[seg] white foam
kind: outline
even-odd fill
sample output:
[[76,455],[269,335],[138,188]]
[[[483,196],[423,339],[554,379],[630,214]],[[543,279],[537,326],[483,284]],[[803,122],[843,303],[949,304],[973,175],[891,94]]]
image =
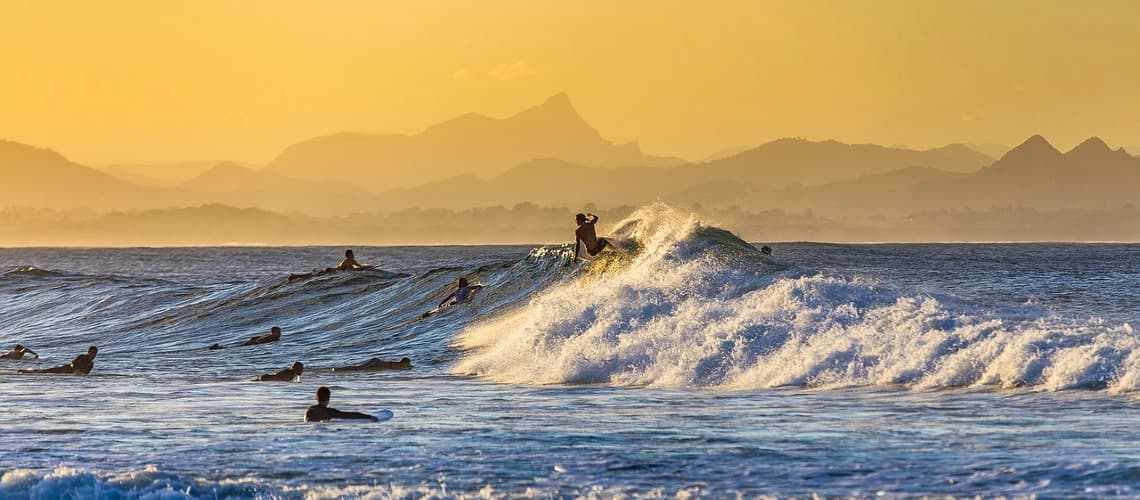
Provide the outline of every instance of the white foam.
[[1027,386],[1040,389],[1105,388],[1115,391],[1134,391],[1140,384],[1140,343],[1129,325],[1107,325],[1097,321],[1078,322],[1046,315],[1034,306],[1000,316],[969,304],[946,304],[932,296],[896,290],[869,280],[779,270],[755,250],[728,235],[703,226],[690,216],[659,205],[642,209],[618,225],[622,234],[636,240],[645,248],[624,267],[605,266],[605,272],[587,272],[535,295],[526,305],[505,316],[467,329],[456,342],[470,351],[452,370],[502,382],[528,384],[579,383],[744,389],[782,386],[831,387],[902,384],[917,389],[975,386]]

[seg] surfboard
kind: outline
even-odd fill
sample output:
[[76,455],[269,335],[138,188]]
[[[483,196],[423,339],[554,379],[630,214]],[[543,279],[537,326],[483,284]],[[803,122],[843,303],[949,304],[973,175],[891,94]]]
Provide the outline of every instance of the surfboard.
[[373,413],[373,417],[374,416],[380,420],[377,421],[383,422],[393,418],[394,414],[391,410],[383,409],[384,410],[379,410]]

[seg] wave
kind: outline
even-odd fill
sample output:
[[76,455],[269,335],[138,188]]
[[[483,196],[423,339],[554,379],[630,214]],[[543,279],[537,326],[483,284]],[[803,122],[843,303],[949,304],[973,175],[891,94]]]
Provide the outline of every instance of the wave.
[[830,276],[779,264],[727,231],[704,225],[689,215],[658,204],[639,210],[617,225],[616,237],[634,241],[640,250],[590,263],[580,271],[535,293],[524,305],[498,317],[464,329],[455,344],[468,351],[451,371],[512,384],[588,384],[745,389],[791,386],[823,389],[875,385],[901,385],[918,390],[981,386],[1020,387],[1047,390],[1082,388],[1128,392],[1140,389],[1140,340],[1129,324],[1111,325],[1095,320],[1081,322],[1053,316],[1032,305],[998,312],[967,301],[896,289],[861,277]]

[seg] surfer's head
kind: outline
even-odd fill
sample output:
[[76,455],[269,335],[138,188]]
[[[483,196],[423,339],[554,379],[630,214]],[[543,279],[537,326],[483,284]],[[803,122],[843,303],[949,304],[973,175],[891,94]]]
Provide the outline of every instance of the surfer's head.
[[328,387],[324,386],[320,386],[316,392],[316,399],[319,405],[327,405],[331,397],[331,391]]
[[87,352],[88,356],[92,357],[93,358],[97,355],[98,349],[96,346],[90,346]]
[[772,255],[772,250],[770,246],[765,245],[760,248],[761,253],[768,255]]
[[586,215],[582,213],[578,213],[575,217],[576,222],[580,224],[586,221]]
[[468,286],[468,282],[466,278],[460,277],[457,282],[459,287],[464,287]]
[[20,344],[16,344],[13,349],[14,351],[18,352],[22,352],[26,350],[26,348]]
[[354,258],[354,254],[353,250],[349,249],[348,248],[345,252],[345,257],[348,258]]
[[271,334],[278,335],[282,334],[281,333],[281,331],[280,327],[274,326],[275,327],[271,327]]
[[296,372],[297,376],[303,372],[303,363],[299,362],[295,362],[291,367],[292,371]]

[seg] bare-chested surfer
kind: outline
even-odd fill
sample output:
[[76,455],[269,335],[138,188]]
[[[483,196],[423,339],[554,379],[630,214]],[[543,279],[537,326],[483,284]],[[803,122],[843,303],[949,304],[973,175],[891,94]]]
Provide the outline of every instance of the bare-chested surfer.
[[300,362],[295,362],[290,368],[271,374],[264,374],[253,378],[252,381],[277,381],[290,382],[302,375],[304,368],[303,364]]
[[363,265],[356,261],[353,250],[349,249],[345,251],[345,258],[335,267],[329,270],[333,270],[345,271],[349,270],[366,270],[375,268],[375,265]]
[[20,344],[16,344],[12,350],[0,356],[0,359],[13,360],[21,360],[27,354],[29,354],[37,359],[39,358],[38,354],[24,346]]
[[331,392],[329,388],[325,386],[320,386],[316,392],[316,398],[317,404],[308,408],[305,414],[305,423],[329,421],[335,419],[365,419],[373,421],[379,421],[378,417],[357,412],[347,412],[327,407],[331,396]]
[[[279,341],[281,336],[281,329],[276,326],[270,328],[271,329],[270,333],[262,336],[254,336],[245,342],[238,345],[238,347],[245,346],[260,345]],[[223,349],[224,347],[216,343],[208,347],[209,350],[214,350]]]
[[43,369],[32,369],[18,370],[18,373],[41,374],[78,374],[87,375],[93,370],[93,361],[97,354],[98,350],[96,346],[90,346],[87,352],[78,356],[69,364],[51,368]]
[[336,372],[351,371],[372,371],[395,370],[407,370],[413,368],[409,358],[405,357],[397,361],[383,360],[377,357],[375,357],[358,364],[349,366],[333,368],[332,371]]
[[577,262],[581,244],[584,244],[587,252],[591,256],[596,255],[608,246],[613,247],[606,238],[599,238],[596,236],[595,225],[599,218],[593,214],[584,214],[580,213],[576,215],[576,221],[578,226],[575,232],[576,238],[573,262]]

